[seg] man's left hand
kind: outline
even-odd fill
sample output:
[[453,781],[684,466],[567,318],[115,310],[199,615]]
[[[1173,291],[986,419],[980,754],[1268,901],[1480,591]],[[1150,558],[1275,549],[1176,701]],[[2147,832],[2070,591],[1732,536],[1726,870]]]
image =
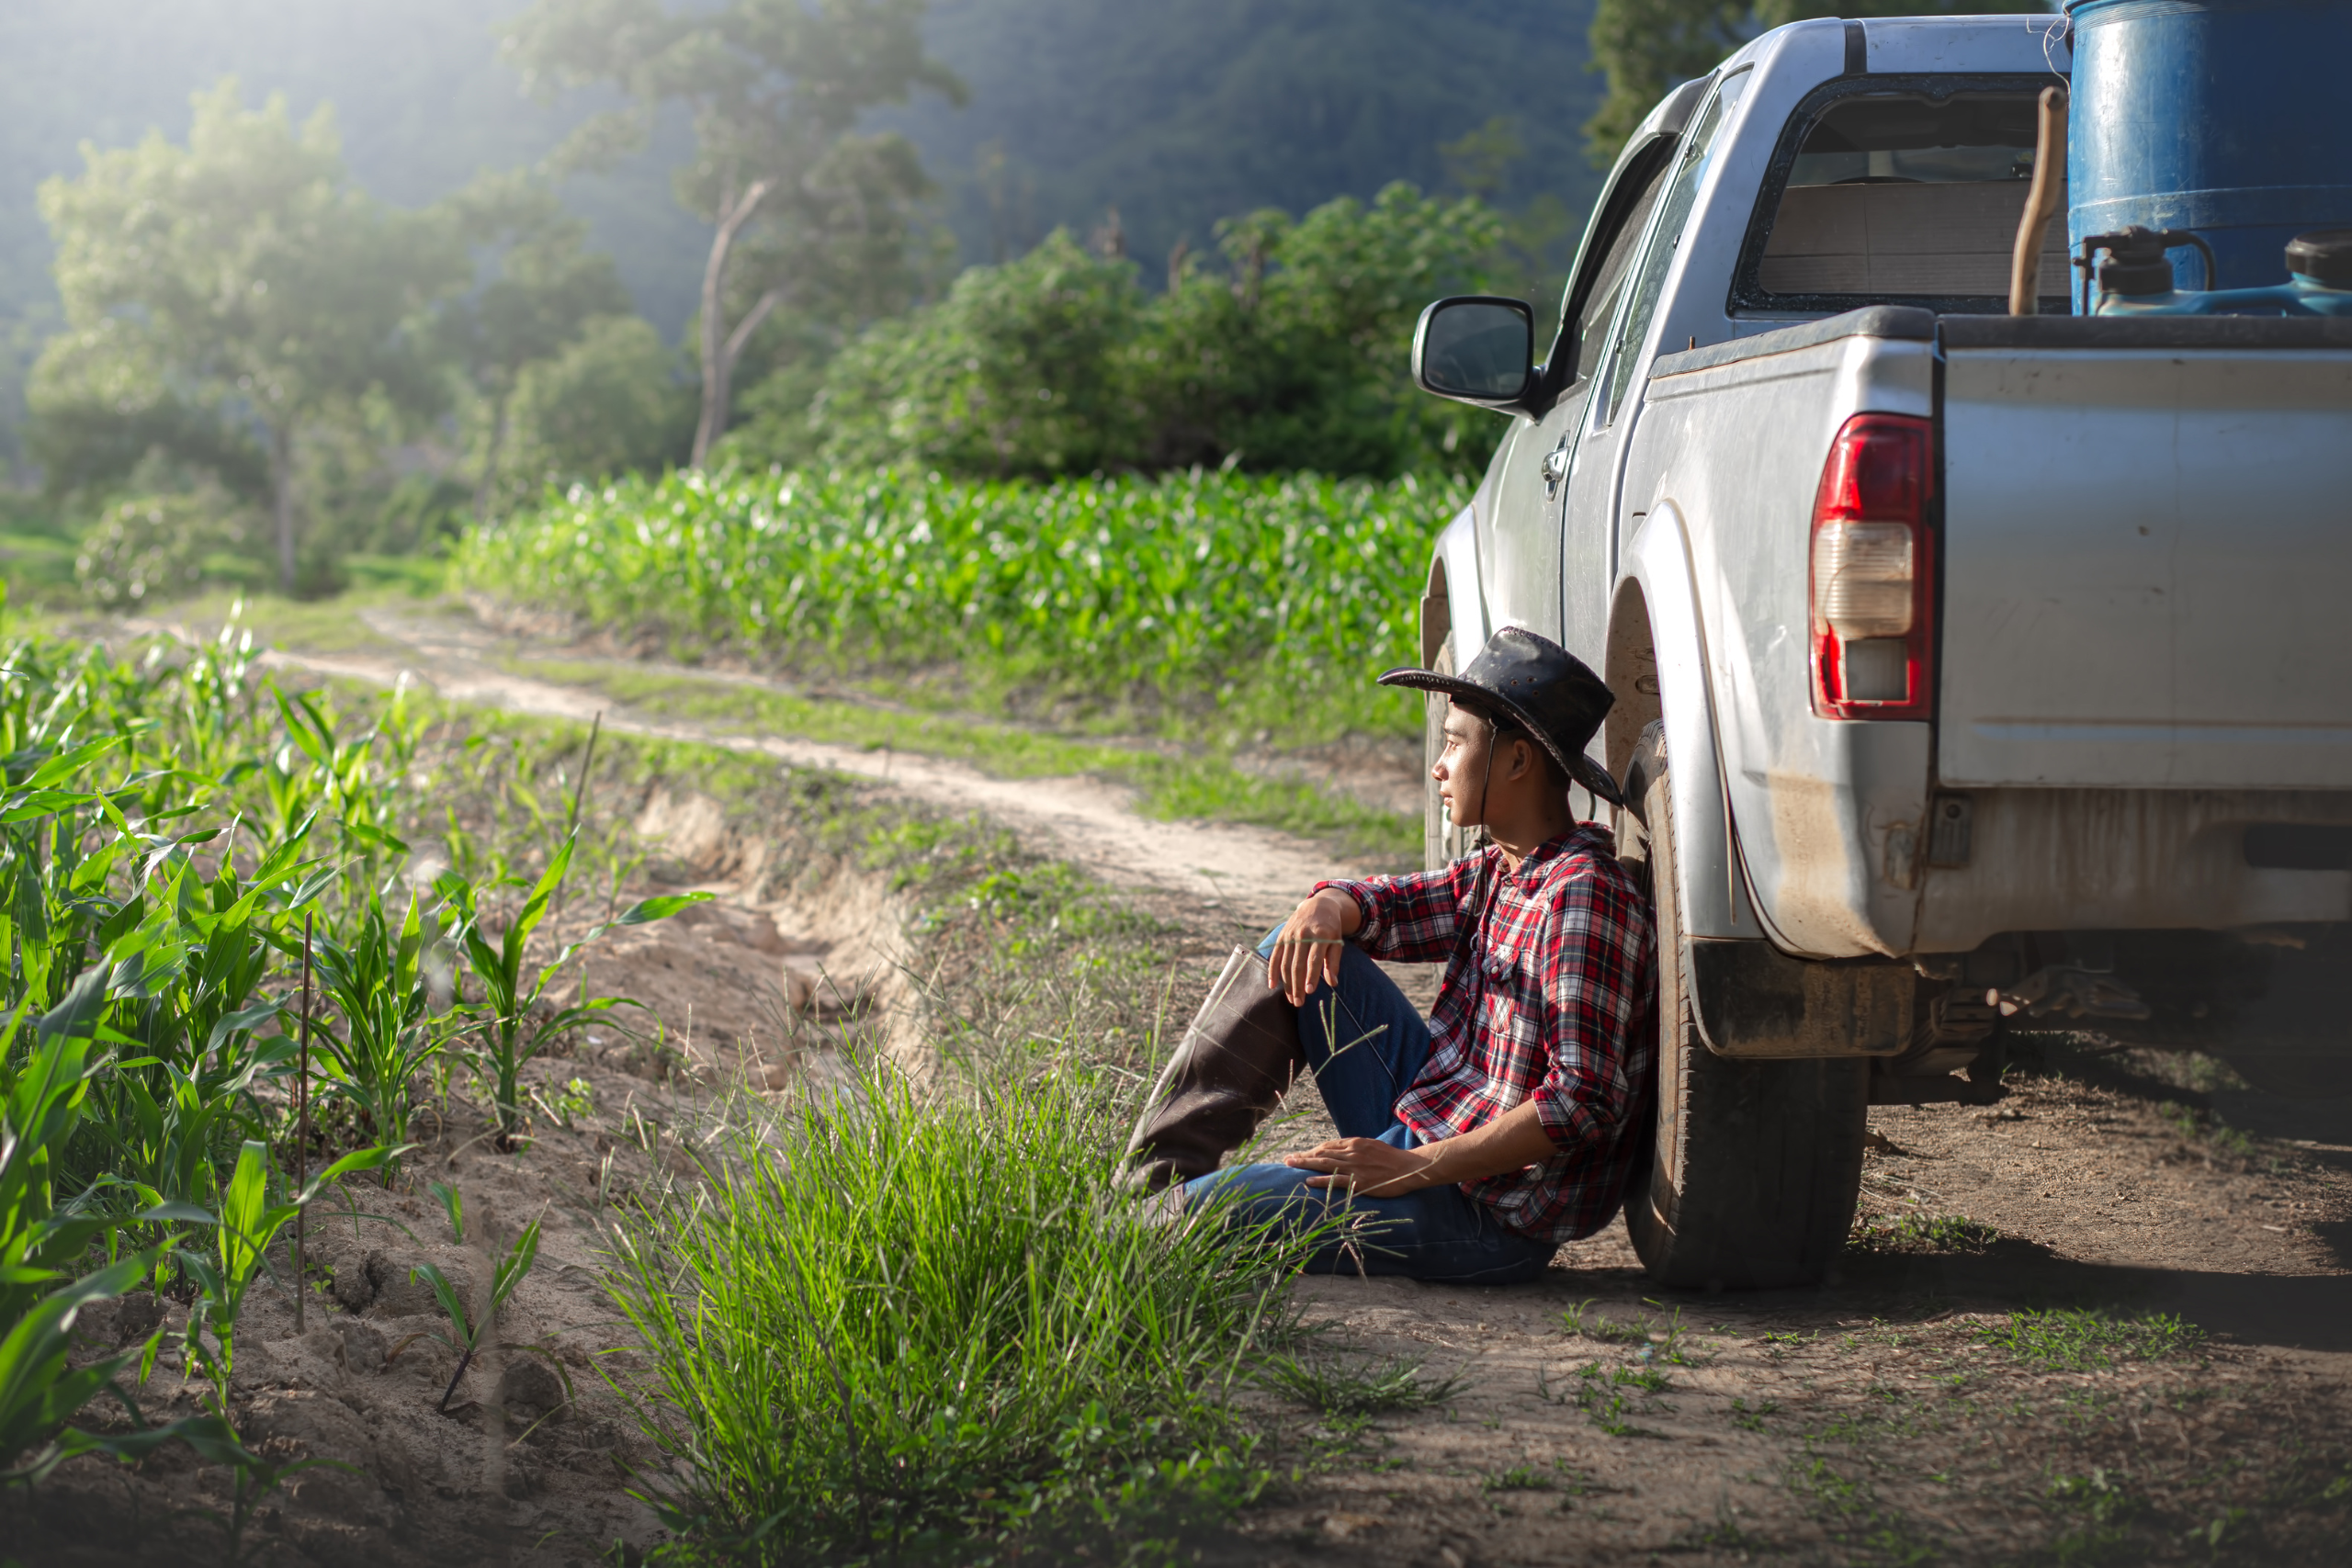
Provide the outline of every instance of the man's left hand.
[[1402,1150],[1374,1138],[1342,1138],[1326,1142],[1310,1150],[1284,1157],[1290,1167],[1323,1173],[1309,1179],[1306,1185],[1319,1188],[1335,1187],[1368,1197],[1396,1197],[1436,1184],[1438,1179],[1428,1172],[1433,1161],[1425,1149]]

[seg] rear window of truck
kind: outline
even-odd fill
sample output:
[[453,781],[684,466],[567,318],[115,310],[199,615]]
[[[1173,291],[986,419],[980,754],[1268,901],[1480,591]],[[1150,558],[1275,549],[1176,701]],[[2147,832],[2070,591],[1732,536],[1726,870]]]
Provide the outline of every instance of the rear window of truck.
[[[2033,172],[2038,80],[1962,85],[1952,78],[1844,80],[1816,93],[1793,115],[1776,149],[1734,282],[1733,310],[1833,313],[1875,303],[1913,304],[1950,312],[2006,311],[2012,247]],[[2064,224],[2052,224],[2046,234],[2041,276],[2052,310],[2064,310],[2067,271]]]

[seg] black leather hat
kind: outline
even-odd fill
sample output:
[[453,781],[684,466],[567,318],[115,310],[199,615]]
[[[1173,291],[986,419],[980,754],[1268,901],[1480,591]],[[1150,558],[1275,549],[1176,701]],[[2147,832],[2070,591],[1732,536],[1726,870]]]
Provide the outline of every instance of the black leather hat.
[[1623,797],[1607,771],[1584,753],[1615,700],[1614,694],[1587,665],[1548,639],[1520,627],[1498,629],[1465,670],[1456,676],[1413,667],[1394,668],[1377,677],[1381,684],[1439,692],[1453,697],[1469,697],[1503,712],[1539,740],[1572,779],[1600,798],[1622,806]]

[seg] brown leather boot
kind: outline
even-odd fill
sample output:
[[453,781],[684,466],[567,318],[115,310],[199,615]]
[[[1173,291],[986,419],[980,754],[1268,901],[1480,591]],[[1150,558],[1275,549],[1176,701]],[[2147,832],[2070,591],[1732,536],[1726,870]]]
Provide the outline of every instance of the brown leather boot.
[[1208,1174],[1253,1134],[1290,1085],[1303,1058],[1295,1008],[1264,983],[1264,961],[1249,950],[1237,947],[1165,1068],[1130,1138],[1125,1184],[1148,1192]]

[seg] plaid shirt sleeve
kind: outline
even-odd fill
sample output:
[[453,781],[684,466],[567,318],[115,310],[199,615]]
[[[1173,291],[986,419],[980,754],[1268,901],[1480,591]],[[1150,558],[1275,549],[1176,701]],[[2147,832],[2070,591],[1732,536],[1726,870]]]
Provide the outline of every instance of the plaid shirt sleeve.
[[1467,857],[1440,870],[1358,880],[1331,879],[1317,883],[1312,892],[1333,888],[1349,896],[1357,905],[1363,921],[1351,942],[1373,958],[1399,963],[1425,963],[1444,960],[1453,952],[1462,921],[1475,918],[1472,895],[1484,855]]

